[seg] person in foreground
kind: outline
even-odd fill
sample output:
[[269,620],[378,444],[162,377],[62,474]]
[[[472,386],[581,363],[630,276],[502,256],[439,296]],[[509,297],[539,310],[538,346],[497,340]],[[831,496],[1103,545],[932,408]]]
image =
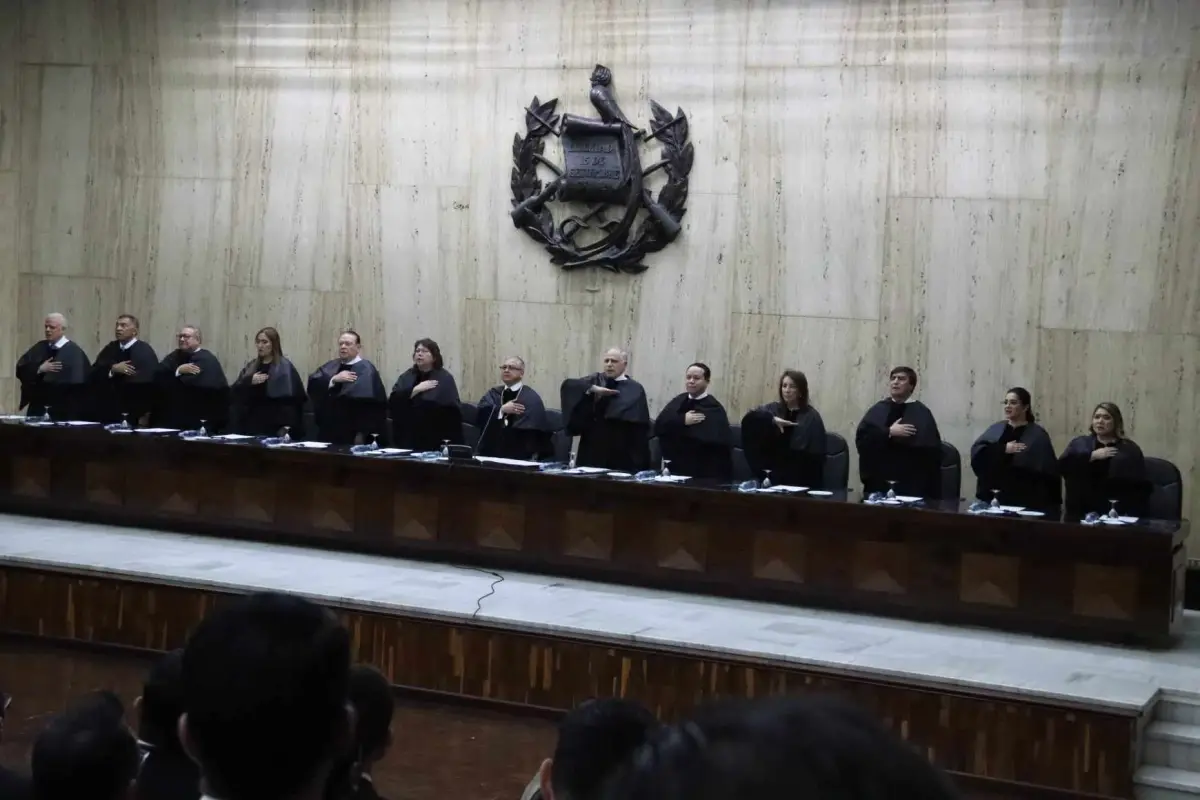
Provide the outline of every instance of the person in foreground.
[[1049,511],[1060,507],[1062,502],[1061,482],[1056,454],[1048,433],[1036,423],[1029,392],[1022,387],[1014,387],[1007,392],[1004,399],[1004,420],[994,423],[976,440],[971,449],[971,466],[977,478],[976,499],[990,502],[995,496],[1002,505],[1018,506],[1041,511]]
[[199,764],[203,794],[212,800],[322,800],[333,768],[351,749],[356,716],[349,702],[350,637],[330,612],[302,598],[263,592],[221,605],[195,628],[185,645],[182,663],[183,714],[178,722],[182,747]]
[[157,660],[146,677],[141,695],[133,704],[138,715],[138,743],[143,758],[136,786],[136,800],[195,800],[200,797],[200,776],[197,766],[185,753],[178,736],[178,720],[183,712],[182,689],[182,648],[166,654]]
[[375,365],[361,356],[362,339],[356,331],[348,330],[339,335],[337,346],[338,357],[326,363],[308,377],[307,392],[313,403],[316,426],[320,440],[336,445],[351,445],[369,443],[371,435],[383,437],[387,442],[387,397],[382,380]]
[[445,369],[440,348],[433,339],[423,338],[414,342],[413,367],[401,373],[392,389],[389,403],[394,434],[397,446],[420,452],[440,450],[444,442],[463,444],[461,403],[454,376]]
[[196,430],[203,423],[210,434],[221,430],[227,421],[229,405],[229,388],[225,374],[217,357],[202,346],[202,332],[196,325],[184,325],[177,335],[178,348],[161,360],[156,371],[157,399],[152,421],[155,426],[183,430]]
[[91,420],[107,424],[121,422],[127,414],[130,425],[145,424],[153,407],[155,370],[159,362],[157,354],[149,344],[139,339],[140,323],[136,317],[125,314],[117,318],[115,325],[115,339],[103,348],[94,362],[89,380],[90,388]]
[[137,741],[123,720],[123,708],[111,693],[95,692],[81,698],[63,713],[54,718],[35,740],[31,755],[32,788],[35,800],[132,800],[140,761]]
[[549,460],[553,454],[552,438],[554,431],[547,415],[543,400],[535,390],[524,383],[525,362],[519,356],[506,357],[500,368],[500,385],[491,388],[479,401],[477,416],[472,422],[481,432],[478,455],[524,460]]
[[375,765],[385,757],[392,742],[391,722],[394,712],[394,699],[390,683],[377,669],[366,665],[355,665],[350,672],[350,700],[356,715],[356,726],[352,750],[334,768],[326,794],[326,800],[379,800],[380,796],[374,786],[372,771]]
[[44,318],[44,339],[32,346],[16,362],[16,376],[20,383],[19,409],[26,410],[28,417],[42,417],[48,410],[52,419],[56,421],[84,419],[87,406],[87,385],[91,370],[91,363],[83,350],[66,336],[68,325],[65,316],[59,313],[51,313]]
[[826,451],[826,431],[821,415],[810,405],[808,380],[802,371],[788,369],[779,377],[778,400],[750,411],[742,418],[742,439],[747,461],[756,478],[761,480],[769,475],[773,484],[817,488],[822,486]]
[[934,416],[928,407],[913,398],[917,383],[917,374],[911,367],[901,366],[893,369],[889,375],[889,396],[869,409],[858,426],[855,439],[859,457],[859,468],[865,497],[874,492],[885,492],[894,485],[896,494],[935,500],[941,497],[941,438]]
[[255,335],[256,357],[244,366],[232,387],[233,403],[233,430],[238,433],[255,436],[270,437],[282,436],[286,427],[300,436],[303,408],[307,398],[303,381],[291,361],[284,356],[278,331],[272,327],[264,327]]
[[[29,777],[16,772],[0,765],[0,800],[29,800],[32,793]],[[0,690],[0,743],[3,742],[4,723],[12,702],[12,697]]]
[[711,370],[707,365],[697,362],[688,366],[685,372],[685,392],[672,399],[662,410],[655,421],[654,432],[658,439],[663,459],[669,461],[668,469],[673,474],[700,479],[717,480],[728,484],[732,479],[732,435],[727,413],[722,404],[709,394],[708,390],[711,379]]
[[558,736],[552,758],[544,760],[537,773],[527,786],[520,800],[599,800],[607,779],[660,728],[659,723],[651,712],[635,702],[619,698],[589,699],[563,716],[558,728]]
[[650,465],[649,440],[651,422],[645,390],[642,385],[627,375],[628,353],[613,347],[604,354],[602,372],[575,379],[566,379],[560,386],[560,399],[568,435],[580,437],[577,453],[577,465],[631,472],[647,469]]
[[814,800],[951,800],[958,795],[946,777],[914,750],[861,709],[831,697],[773,697],[726,703],[700,710],[694,718],[663,729],[651,737],[607,780],[603,800],[748,800],[752,798],[802,798]]
[[1066,485],[1066,519],[1074,521],[1082,518],[1089,512],[1108,513],[1115,499],[1120,515],[1145,516],[1151,487],[1146,475],[1145,458],[1139,446],[1126,436],[1122,414],[1118,406],[1110,402],[1101,402],[1094,409],[1088,434],[1073,438],[1058,460]]

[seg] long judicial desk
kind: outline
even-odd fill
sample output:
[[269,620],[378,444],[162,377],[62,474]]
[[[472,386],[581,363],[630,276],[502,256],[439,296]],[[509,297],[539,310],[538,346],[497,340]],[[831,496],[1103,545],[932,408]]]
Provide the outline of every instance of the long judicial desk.
[[955,511],[870,506],[855,502],[533,472],[457,462],[355,456],[346,451],[285,449],[73,428],[0,424],[0,511],[147,526],[239,539],[280,542],[594,580],[1075,638],[1168,646],[1182,625],[1188,523],[1090,527],[1018,517],[969,515]]

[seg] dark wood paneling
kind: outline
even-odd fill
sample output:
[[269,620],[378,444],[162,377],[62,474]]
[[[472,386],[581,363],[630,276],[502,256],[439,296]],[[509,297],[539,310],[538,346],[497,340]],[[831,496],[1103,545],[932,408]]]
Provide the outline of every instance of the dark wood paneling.
[[343,453],[274,450],[137,436],[0,425],[0,510],[205,532],[219,536],[293,543],[578,577],[955,623],[973,624],[1069,637],[1166,645],[1182,623],[1185,524],[1177,527],[1100,528],[1016,518],[984,518],[946,511],[878,508],[854,503],[549,475],[474,466],[360,458]]
[[[502,630],[335,608],[351,632],[355,659],[376,665],[400,687],[564,711],[589,697],[615,695],[637,699],[667,720],[689,712],[700,702],[721,697],[746,697],[818,691],[846,694],[865,706],[945,769],[983,779],[1018,782],[1109,797],[1128,797],[1132,786],[1132,752],[1137,720],[1132,716],[949,693],[802,670],[525,634]],[[183,645],[188,632],[206,613],[231,596],[199,590],[14,568],[0,568],[0,632],[103,645],[164,650]]]

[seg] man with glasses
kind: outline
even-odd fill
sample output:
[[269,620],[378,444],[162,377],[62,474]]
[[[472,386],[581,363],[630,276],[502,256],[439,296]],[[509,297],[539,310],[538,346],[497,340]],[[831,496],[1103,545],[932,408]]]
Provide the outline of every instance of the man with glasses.
[[532,461],[550,459],[553,454],[552,438],[553,432],[542,398],[533,388],[524,384],[525,362],[517,355],[505,359],[500,368],[500,385],[491,388],[478,402],[478,418],[473,422],[481,431],[477,455]]
[[194,325],[183,325],[177,336],[177,348],[163,359],[156,370],[157,400],[153,421],[154,426],[184,430],[200,429],[202,421],[206,431],[211,434],[220,430],[227,420],[229,407],[229,386],[221,365],[216,356],[202,346],[203,341],[201,329]]

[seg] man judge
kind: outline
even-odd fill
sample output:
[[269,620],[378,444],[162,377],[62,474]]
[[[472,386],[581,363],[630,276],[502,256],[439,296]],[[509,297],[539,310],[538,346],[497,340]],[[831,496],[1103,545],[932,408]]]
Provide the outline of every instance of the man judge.
[[183,430],[194,430],[203,425],[210,434],[223,428],[227,420],[229,407],[229,386],[221,365],[216,356],[202,346],[202,332],[196,325],[184,325],[177,335],[178,348],[164,358],[156,369],[156,401],[153,421],[155,426]]
[[580,436],[576,465],[599,467],[614,470],[634,472],[648,468],[650,463],[648,442],[651,425],[646,394],[642,385],[627,375],[628,353],[614,348],[605,352],[602,372],[564,381],[559,392],[569,436]]
[[912,398],[918,380],[914,369],[901,366],[892,370],[889,376],[889,396],[869,409],[857,428],[856,439],[864,497],[873,492],[885,492],[894,487],[896,494],[932,499],[940,499],[941,438],[936,422],[929,408]]
[[660,413],[655,422],[655,428],[663,458],[669,461],[669,470],[676,475],[727,482],[732,480],[732,434],[726,409],[708,391],[711,378],[711,369],[703,362],[694,362],[685,371],[685,392],[672,399]]
[[131,424],[140,424],[153,407],[155,371],[159,360],[153,348],[147,343],[139,339],[139,320],[131,315],[125,314],[117,318],[115,326],[115,340],[106,345],[97,357],[91,372],[91,419],[104,423],[120,422],[126,414]]
[[320,440],[339,445],[370,443],[372,435],[378,435],[387,443],[386,428],[387,394],[377,369],[371,362],[361,357],[361,336],[353,330],[347,330],[339,336],[337,345],[338,357],[328,362],[309,376],[307,389],[314,408],[316,424]]
[[41,417],[47,412],[55,421],[85,418],[87,402],[87,382],[91,367],[90,361],[82,349],[66,336],[67,320],[61,313],[51,313],[44,318],[44,339],[31,347],[16,363],[16,376],[20,382],[20,408],[26,410],[29,417]]
[[501,385],[493,387],[479,400],[477,417],[473,422],[481,431],[478,455],[524,460],[548,460],[553,454],[552,437],[553,433],[542,398],[535,390],[523,383],[525,364],[520,357],[512,356],[505,359],[500,368]]

